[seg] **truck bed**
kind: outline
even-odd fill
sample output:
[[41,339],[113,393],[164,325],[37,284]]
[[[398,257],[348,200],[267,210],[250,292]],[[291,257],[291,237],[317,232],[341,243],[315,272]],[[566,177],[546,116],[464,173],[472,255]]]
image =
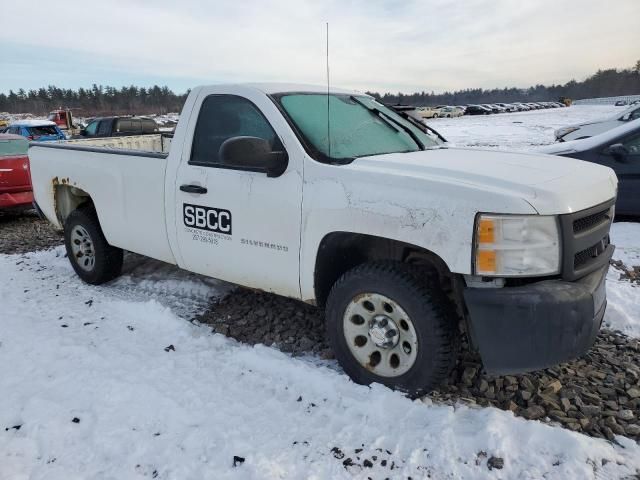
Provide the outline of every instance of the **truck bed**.
[[59,229],[63,227],[59,214],[66,206],[56,204],[55,193],[59,186],[71,186],[74,192],[90,192],[105,236],[110,244],[134,252],[143,254],[170,263],[175,263],[168,241],[165,220],[165,176],[170,138],[159,134],[137,136],[70,140],[55,142],[31,142],[29,150],[35,199],[44,215]]

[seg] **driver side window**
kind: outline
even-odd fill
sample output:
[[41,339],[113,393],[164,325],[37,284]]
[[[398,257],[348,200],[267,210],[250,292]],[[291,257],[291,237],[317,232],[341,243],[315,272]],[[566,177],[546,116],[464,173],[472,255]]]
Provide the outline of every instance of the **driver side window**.
[[228,139],[240,136],[248,136],[261,138],[269,142],[272,151],[285,150],[275,132],[264,116],[255,105],[245,98],[229,95],[211,95],[204,100],[200,110],[194,134],[191,156],[189,163],[204,166],[235,168],[239,166],[224,164],[219,157],[220,146]]

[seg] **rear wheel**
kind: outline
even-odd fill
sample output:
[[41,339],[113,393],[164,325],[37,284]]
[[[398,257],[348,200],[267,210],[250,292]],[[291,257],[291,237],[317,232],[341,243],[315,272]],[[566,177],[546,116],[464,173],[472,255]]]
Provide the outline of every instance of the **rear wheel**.
[[435,278],[426,281],[416,276],[409,265],[392,262],[376,262],[361,265],[343,275],[333,287],[327,302],[326,316],[328,336],[338,360],[345,371],[355,382],[363,384],[381,383],[415,397],[431,391],[446,378],[456,358],[458,343],[456,333],[457,318],[453,306],[441,290]]
[[93,207],[79,207],[67,217],[64,227],[65,245],[70,262],[77,275],[84,281],[91,284],[101,284],[111,280],[120,274],[123,262],[123,251],[108,244],[100,227],[96,212]]

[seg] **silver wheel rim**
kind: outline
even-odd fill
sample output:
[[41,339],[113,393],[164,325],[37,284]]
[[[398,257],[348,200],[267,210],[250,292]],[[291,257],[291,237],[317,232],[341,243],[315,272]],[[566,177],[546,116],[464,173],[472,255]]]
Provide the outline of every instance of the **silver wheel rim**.
[[343,331],[349,350],[361,366],[373,373],[382,377],[398,377],[409,371],[416,361],[418,350],[417,334],[412,321],[403,309],[393,300],[383,295],[375,293],[367,293],[356,296],[346,307],[343,319]]
[[95,252],[93,242],[88,232],[84,227],[78,225],[73,228],[71,234],[71,246],[73,255],[78,266],[87,272],[92,271],[95,265]]

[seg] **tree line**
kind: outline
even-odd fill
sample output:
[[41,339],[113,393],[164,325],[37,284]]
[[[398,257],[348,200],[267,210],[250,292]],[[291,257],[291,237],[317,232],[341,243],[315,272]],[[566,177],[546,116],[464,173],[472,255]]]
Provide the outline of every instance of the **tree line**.
[[562,97],[577,99],[632,95],[640,94],[640,59],[633,68],[625,69],[611,69],[599,70],[594,74],[582,81],[571,80],[563,85],[553,85],[549,86],[537,85],[524,89],[519,88],[487,89],[478,88],[461,90],[436,94],[423,91],[410,94],[366,92],[387,104],[407,104],[419,106],[442,105],[462,105],[500,102],[505,103],[518,102],[558,101]]
[[156,85],[149,88],[133,86],[118,88],[93,84],[92,88],[65,89],[54,86],[43,87],[36,90],[28,90],[20,89],[16,92],[10,90],[8,94],[0,93],[0,112],[5,111],[11,113],[32,113],[38,115],[45,115],[50,111],[61,107],[66,108],[72,108],[76,116],[122,115],[135,113],[140,114],[162,114],[180,111],[188,93],[177,95],[166,86],[161,87]]
[[[188,93],[176,94],[166,86],[161,87],[156,85],[149,88],[133,86],[119,88],[94,84],[91,88],[67,89],[50,86],[28,91],[20,89],[16,92],[10,90],[8,94],[0,93],[0,112],[44,114],[60,107],[68,107],[74,109],[76,115],[85,116],[139,114],[161,114],[180,111]],[[537,85],[525,89],[517,88],[489,89],[475,88],[437,94],[423,91],[410,94],[366,92],[388,104],[435,105],[463,105],[467,104],[524,101],[556,101],[561,97],[576,99],[640,94],[640,59],[633,68],[600,70],[582,81],[572,80],[563,85]]]

